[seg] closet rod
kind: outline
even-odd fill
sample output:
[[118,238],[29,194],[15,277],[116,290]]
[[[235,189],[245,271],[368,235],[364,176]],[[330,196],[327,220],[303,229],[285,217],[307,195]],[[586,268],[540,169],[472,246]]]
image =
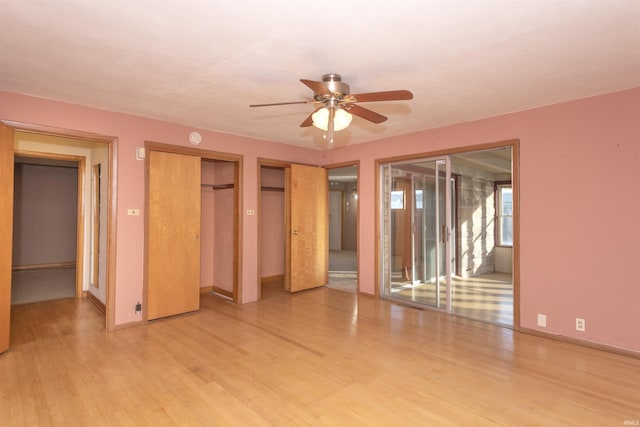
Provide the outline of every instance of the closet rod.
[[275,191],[284,192],[284,188],[278,187],[262,186],[261,189],[263,191]]
[[219,189],[225,189],[234,188],[235,186],[235,184],[209,184],[203,183],[202,182],[201,187],[210,187],[214,189],[214,190]]

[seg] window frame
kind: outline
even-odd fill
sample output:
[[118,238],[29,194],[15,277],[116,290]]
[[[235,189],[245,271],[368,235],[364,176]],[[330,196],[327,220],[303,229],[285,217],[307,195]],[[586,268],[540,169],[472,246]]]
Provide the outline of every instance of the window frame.
[[[514,219],[513,208],[511,215],[502,215],[502,195],[501,190],[504,188],[510,188],[513,196],[512,180],[508,180],[504,181],[494,181],[494,208],[495,214],[494,218],[495,222],[494,231],[494,243],[496,247],[513,248],[513,241],[509,244],[504,244],[502,240],[502,218],[507,217],[512,218],[512,237],[513,235],[513,217]],[[512,204],[513,206],[513,199]]]

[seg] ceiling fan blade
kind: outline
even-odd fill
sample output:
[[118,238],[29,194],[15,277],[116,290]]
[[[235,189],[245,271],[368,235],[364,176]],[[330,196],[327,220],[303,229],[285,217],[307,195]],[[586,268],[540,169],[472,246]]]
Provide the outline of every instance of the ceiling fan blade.
[[258,104],[254,104],[248,106],[250,107],[255,107],[272,106],[285,105],[300,104],[317,103],[317,101],[296,101],[294,102],[284,102],[276,103]]
[[387,120],[387,117],[377,113],[373,111],[359,106],[354,104],[347,104],[345,109],[350,113],[375,123],[381,123]]
[[315,94],[324,95],[332,95],[332,92],[321,82],[304,79],[300,79],[300,81],[314,91]]
[[313,114],[323,107],[324,106],[320,106],[313,111],[300,125],[300,127],[309,127],[313,125],[313,117],[312,119]]
[[349,102],[364,102],[383,101],[404,100],[408,100],[413,98],[413,94],[407,90],[392,90],[394,91],[372,92],[371,93],[353,94],[349,95]]

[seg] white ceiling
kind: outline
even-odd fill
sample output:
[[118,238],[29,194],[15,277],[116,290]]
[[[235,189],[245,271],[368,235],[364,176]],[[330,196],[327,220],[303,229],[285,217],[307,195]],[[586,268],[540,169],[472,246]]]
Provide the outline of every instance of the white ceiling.
[[319,149],[327,148],[320,129],[298,127],[314,107],[308,104],[249,109],[248,104],[309,100],[313,94],[299,79],[321,80],[323,74],[339,73],[354,93],[404,89],[414,92],[414,100],[362,104],[390,118],[380,125],[356,117],[349,128],[336,134],[335,146],[343,146],[640,86],[640,0],[511,1],[401,0],[325,0],[312,2],[287,0],[109,0],[0,0],[0,89],[185,124],[189,126]]

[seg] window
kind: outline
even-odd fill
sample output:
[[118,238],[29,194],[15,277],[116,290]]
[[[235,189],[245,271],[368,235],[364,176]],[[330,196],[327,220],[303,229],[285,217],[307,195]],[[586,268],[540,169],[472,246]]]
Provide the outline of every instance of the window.
[[392,190],[391,193],[391,209],[405,209],[404,198],[404,190]]
[[496,241],[498,246],[504,246],[509,247],[513,246],[513,196],[511,183],[506,184],[500,184],[496,185]]
[[415,197],[416,209],[423,209],[423,191],[422,189],[418,189],[416,190],[415,191]]

